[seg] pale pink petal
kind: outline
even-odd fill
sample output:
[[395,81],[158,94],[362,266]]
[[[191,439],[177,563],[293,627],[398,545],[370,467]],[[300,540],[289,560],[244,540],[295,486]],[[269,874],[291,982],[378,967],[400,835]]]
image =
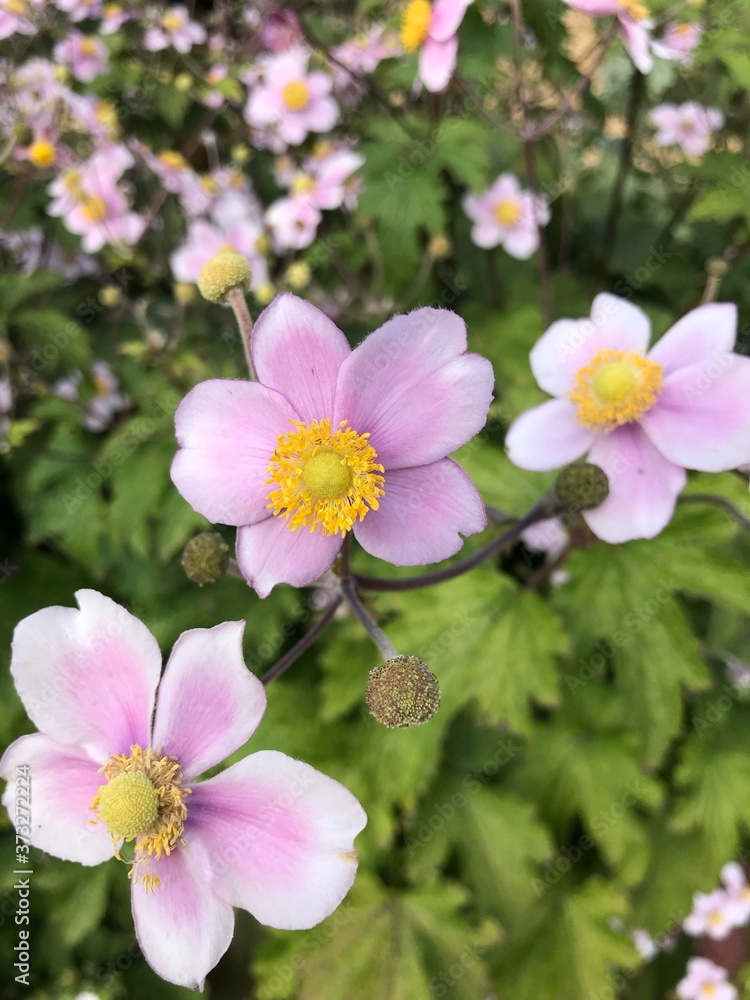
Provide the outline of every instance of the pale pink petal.
[[17,689],[29,716],[39,730],[59,743],[80,745],[102,763],[113,753],[129,753],[132,744],[148,745],[155,692],[161,669],[161,655],[157,642],[143,623],[109,598],[92,590],[80,590],[75,595],[80,608],[48,607],[28,616],[17,625],[14,634],[11,670]]
[[447,458],[428,465],[386,472],[385,495],[379,499],[379,508],[368,513],[353,529],[358,542],[370,553],[395,565],[409,566],[438,562],[453,555],[463,547],[463,539],[484,529],[486,518],[482,500],[470,478],[458,464]]
[[680,369],[726,357],[735,345],[737,326],[737,307],[730,303],[709,303],[692,310],[671,327],[649,352],[649,358],[663,366],[665,377]]
[[637,424],[619,426],[610,433],[598,435],[587,460],[601,467],[608,476],[610,492],[603,504],[595,509],[584,513],[584,518],[593,532],[605,542],[620,543],[639,538],[650,538],[660,533],[671,519],[678,496],[687,481],[684,469],[670,462],[656,449],[642,429]]
[[263,312],[256,323],[252,339],[252,356],[260,381],[266,386],[276,389],[292,401],[304,421],[330,419],[333,413],[336,382],[339,369],[351,352],[345,336],[327,316],[309,303],[291,294],[284,294],[277,297]]
[[445,42],[457,32],[466,10],[473,0],[435,0],[432,10],[432,14],[429,26],[429,36],[439,42]]
[[153,734],[153,747],[163,747],[165,753],[177,757],[187,780],[220,763],[244,744],[254,732],[265,710],[266,697],[263,685],[248,669],[243,658],[242,639],[245,622],[225,622],[210,629],[194,629],[184,632],[176,641],[159,688]]
[[[103,760],[95,761],[80,747],[58,744],[43,734],[35,733],[16,740],[6,751],[0,763],[0,776],[8,782],[2,798],[11,820],[30,824],[32,847],[62,859],[89,866],[100,864],[113,856],[113,843],[105,824],[91,822],[96,817],[89,807],[104,779],[98,772]],[[28,799],[28,818],[21,811]],[[29,769],[24,772],[16,769],[25,766]],[[23,781],[23,775],[28,775],[28,782]]]
[[487,193],[488,199],[487,209],[492,213],[497,205],[504,201],[511,201],[517,203],[521,202],[523,194],[520,184],[515,175],[509,172],[505,172],[498,177],[489,189]]
[[[137,940],[149,965],[163,980],[183,986],[202,990],[206,976],[222,957],[232,940],[234,925],[233,908],[211,890],[203,866],[192,849],[192,844],[181,843],[168,857],[149,861],[148,872],[162,880],[154,892],[146,892],[141,882],[131,884],[131,902]],[[185,836],[190,836],[186,827]]]
[[583,427],[578,422],[576,408],[566,400],[551,400],[521,414],[511,425],[506,436],[505,445],[509,458],[519,467],[535,471],[545,471],[559,468],[579,459],[591,446],[594,440],[594,432]]
[[686,468],[709,472],[726,471],[750,462],[750,359],[731,353],[722,353],[710,361],[681,369],[665,379],[657,404],[641,419],[642,427],[656,447],[671,461]]
[[504,249],[512,256],[520,260],[527,260],[535,252],[539,245],[540,237],[537,227],[533,224],[507,230],[503,242]]
[[553,323],[536,344],[530,354],[531,368],[541,388],[553,395],[564,396],[575,386],[575,372],[587,365],[600,350],[625,350],[643,354],[647,349],[650,336],[650,321],[644,312],[624,299],[605,293],[595,297],[590,319],[571,320],[565,319]]
[[644,74],[648,74],[654,66],[650,48],[650,36],[648,30],[641,24],[624,15],[619,18],[623,42],[637,69]]
[[582,11],[592,16],[605,16],[616,13],[622,8],[621,0],[565,0],[568,6]]
[[329,132],[335,125],[339,117],[339,107],[333,98],[326,96],[315,99],[304,112],[305,127],[310,131],[319,132]]
[[368,433],[380,463],[389,469],[427,464],[445,456],[467,442],[484,426],[493,391],[493,375],[490,363],[477,355],[466,354],[466,329],[462,319],[449,311],[424,307],[406,315],[395,316],[363,341],[341,367],[336,398],[335,421],[347,420],[358,433]]
[[490,249],[500,244],[503,240],[504,230],[494,219],[490,218],[479,221],[472,227],[471,237],[474,244],[483,249]]
[[285,583],[297,587],[305,586],[316,580],[331,567],[342,544],[341,535],[327,536],[319,529],[312,533],[306,528],[290,531],[287,520],[281,517],[272,516],[254,525],[238,528],[236,550],[238,565],[245,578],[261,597],[266,597],[275,585]]
[[458,46],[458,38],[454,36],[441,43],[428,37],[421,48],[419,54],[419,77],[429,92],[439,92],[445,89],[449,82],[455,69]]
[[299,420],[299,415],[281,394],[254,382],[216,379],[200,383],[185,396],[175,415],[176,436],[181,447],[172,462],[171,477],[178,490],[193,508],[213,522],[234,525],[254,523],[268,517],[267,500],[269,485],[264,485],[271,457],[280,436],[294,430],[292,421]]
[[319,923],[338,907],[352,885],[358,867],[354,839],[368,821],[360,803],[345,787],[306,764],[278,752],[264,751],[248,756],[219,775],[194,787],[190,805],[191,842],[201,849],[203,865],[210,871],[212,888],[225,900],[252,913],[261,923],[281,929],[307,929]]

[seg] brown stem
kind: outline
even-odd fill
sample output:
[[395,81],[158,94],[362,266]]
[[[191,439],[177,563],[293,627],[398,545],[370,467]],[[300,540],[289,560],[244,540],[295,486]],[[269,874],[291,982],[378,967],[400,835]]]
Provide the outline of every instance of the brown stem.
[[266,685],[286,671],[313,643],[317,637],[321,634],[332,619],[343,599],[343,595],[337,594],[318,620],[305,635],[260,678],[261,682]]

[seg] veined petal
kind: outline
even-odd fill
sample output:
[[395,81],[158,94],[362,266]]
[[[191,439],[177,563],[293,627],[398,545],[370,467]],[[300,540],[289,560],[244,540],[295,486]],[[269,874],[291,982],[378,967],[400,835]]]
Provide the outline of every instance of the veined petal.
[[[0,776],[8,782],[2,801],[10,817],[20,825],[27,821],[31,830],[30,842],[33,847],[59,858],[89,866],[100,864],[113,856],[114,846],[105,823],[92,823],[95,817],[90,807],[95,795],[105,779],[98,772],[102,761],[95,761],[81,747],[59,744],[39,732],[19,738],[9,746],[0,762]],[[20,776],[27,773],[30,780],[25,786]],[[23,812],[24,801],[28,806],[28,821]],[[27,800],[22,794],[27,788],[30,793]],[[28,772],[16,771],[25,765]]]
[[171,477],[180,493],[194,509],[213,522],[234,525],[252,524],[266,517],[268,486],[264,485],[271,456],[276,448],[279,436],[293,430],[292,421],[299,420],[299,414],[283,395],[255,382],[218,379],[200,383],[187,394],[178,407],[175,417],[176,435],[181,448],[172,462]]
[[80,608],[48,607],[28,616],[17,625],[14,633],[11,670],[17,689],[29,716],[39,730],[58,743],[81,745],[95,758],[103,762],[113,753],[129,753],[132,744],[148,745],[151,717],[161,666],[161,655],[157,642],[142,622],[109,598],[93,590],[80,590],[75,595]]
[[303,421],[330,419],[333,412],[337,376],[341,365],[351,352],[345,336],[327,316],[308,302],[291,294],[284,294],[279,296],[265,309],[256,322],[251,339],[253,361],[261,383],[279,391],[292,400]]
[[446,458],[431,464],[413,468],[389,471],[385,479],[385,494],[380,500],[379,508],[370,512],[353,527],[355,537],[368,552],[395,565],[422,565],[441,561],[458,552],[463,547],[463,539],[480,531],[487,525],[483,502],[471,479],[455,461]]
[[358,433],[369,433],[380,463],[388,470],[428,464],[444,457],[468,441],[484,426],[492,396],[494,380],[490,363],[477,355],[466,354],[466,325],[455,313],[424,307],[409,314],[394,317],[364,340],[341,367],[336,398],[335,422],[346,419]]
[[155,892],[146,892],[142,882],[132,883],[131,894],[132,911],[138,942],[148,963],[161,978],[178,985],[202,990],[206,976],[222,957],[231,942],[234,926],[234,915],[231,906],[212,892],[205,872],[195,857],[191,844],[181,843],[169,856],[150,860],[148,872],[161,880]]
[[304,527],[294,531],[290,530],[287,521],[281,517],[271,516],[256,524],[240,528],[237,534],[236,553],[239,567],[244,577],[262,598],[266,597],[277,584],[286,583],[296,587],[306,586],[319,578],[331,567],[342,544],[341,535],[327,536],[320,530],[313,532]]
[[575,406],[566,400],[550,400],[521,414],[511,425],[506,436],[505,446],[509,457],[519,467],[535,471],[545,471],[559,468],[577,460],[587,452],[595,438],[594,432],[579,425]]
[[153,734],[153,747],[164,747],[164,752],[177,757],[187,780],[220,763],[248,740],[261,720],[266,706],[266,695],[262,684],[247,668],[241,651],[245,622],[224,622],[210,629],[192,629],[182,634],[175,643],[159,688]]
[[672,517],[677,499],[686,482],[685,470],[670,462],[651,442],[639,425],[630,424],[618,427],[608,434],[598,435],[589,455],[589,461],[601,467],[609,479],[610,492],[604,503],[594,510],[584,512],[583,516],[593,533],[606,542],[619,543],[641,538],[652,538],[664,529]]
[[194,787],[190,805],[191,842],[200,846],[203,864],[210,870],[212,887],[223,899],[252,913],[263,924],[282,929],[305,929],[317,924],[337,908],[353,883],[358,863],[353,840],[366,824],[366,816],[359,802],[345,787],[306,764],[275,751],[261,751],[241,760],[219,775]]

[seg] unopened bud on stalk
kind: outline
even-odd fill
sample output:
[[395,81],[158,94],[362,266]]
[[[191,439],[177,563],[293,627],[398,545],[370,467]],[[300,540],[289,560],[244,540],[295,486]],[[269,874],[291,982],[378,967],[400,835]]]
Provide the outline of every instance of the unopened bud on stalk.
[[561,471],[555,485],[555,491],[560,501],[575,510],[588,510],[596,508],[602,504],[609,494],[609,481],[604,471],[598,466],[591,463],[580,463],[569,466]]
[[204,265],[199,274],[197,282],[198,288],[202,296],[209,301],[219,303],[224,303],[228,292],[235,288],[240,288],[244,293],[248,288],[252,275],[252,271],[249,263],[246,258],[236,253],[227,251],[217,254]]
[[229,561],[229,547],[218,532],[203,532],[190,540],[184,550],[182,558],[182,565],[188,578],[200,586],[210,583],[215,583],[225,575]]
[[395,656],[370,672],[368,680],[366,699],[371,713],[379,723],[390,728],[404,728],[427,723],[436,713],[440,704],[440,690],[437,678],[424,662],[415,656]]

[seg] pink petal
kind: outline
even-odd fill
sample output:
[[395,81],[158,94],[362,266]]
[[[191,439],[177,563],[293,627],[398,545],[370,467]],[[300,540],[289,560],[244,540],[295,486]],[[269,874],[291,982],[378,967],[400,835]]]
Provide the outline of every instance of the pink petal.
[[530,258],[539,246],[540,238],[536,225],[532,223],[531,225],[519,226],[506,232],[503,242],[504,250],[518,260],[526,260]]
[[388,469],[425,465],[443,457],[468,441],[484,426],[493,391],[493,375],[490,362],[476,355],[466,353],[466,331],[463,319],[445,310],[423,308],[405,315],[395,316],[363,341],[341,367],[335,406],[336,422],[346,419],[358,433],[369,433],[380,463]]
[[711,361],[678,370],[665,380],[657,403],[641,420],[642,427],[653,443],[669,460],[684,467],[709,472],[725,471],[750,462],[750,359],[731,353],[721,353]]
[[259,379],[264,385],[278,390],[290,400],[305,422],[332,417],[337,375],[342,364],[351,352],[345,336],[326,315],[307,302],[291,294],[284,294],[277,297],[263,312],[256,323],[252,339],[252,355]]
[[192,848],[192,836],[186,828],[186,842],[189,835],[191,843],[179,844],[171,855],[149,863],[148,872],[160,878],[161,883],[153,893],[147,892],[141,882],[131,884],[131,901],[137,939],[148,963],[163,980],[183,986],[202,990],[206,976],[222,957],[232,940],[234,925],[233,908],[211,890],[203,868]]
[[473,0],[435,0],[432,10],[432,14],[429,27],[429,36],[439,42],[445,42],[457,32],[466,10]]
[[307,929],[319,923],[337,908],[352,885],[358,867],[354,839],[368,821],[360,803],[345,787],[306,764],[277,752],[264,750],[243,759],[219,775],[194,787],[190,805],[191,843],[201,847],[203,863],[211,873],[211,886],[223,899],[252,913],[261,923],[281,929]]
[[605,293],[595,297],[590,319],[571,320],[565,319],[553,323],[533,348],[530,355],[531,368],[541,388],[553,395],[561,396],[573,389],[575,373],[587,364],[601,349],[626,350],[643,353],[647,350],[650,337],[650,322],[645,313],[622,298]]
[[598,435],[587,459],[602,468],[609,478],[610,494],[600,507],[584,513],[584,518],[594,534],[608,543],[622,543],[633,539],[654,537],[668,524],[673,514],[677,498],[687,481],[684,469],[668,461],[654,446],[639,426],[632,424],[618,427],[610,433]]
[[258,725],[266,708],[266,695],[262,684],[248,669],[243,659],[242,640],[245,622],[225,622],[211,629],[192,629],[182,634],[175,643],[159,689],[154,725],[153,746],[164,748],[165,753],[176,756],[188,780],[222,761],[245,743]]
[[592,16],[605,16],[617,13],[621,8],[621,0],[565,0],[568,6],[582,11]]
[[171,477],[176,487],[191,506],[214,523],[240,525],[257,522],[268,516],[267,504],[268,486],[264,485],[271,456],[276,448],[279,436],[293,430],[291,421],[299,419],[299,415],[282,395],[257,383],[246,381],[217,379],[201,383],[189,392],[178,407],[175,417],[176,436],[181,447],[172,462]]
[[328,132],[335,126],[339,116],[339,108],[334,99],[328,96],[314,99],[304,113],[304,122],[307,130],[317,132]]
[[419,54],[419,77],[429,92],[439,92],[445,89],[449,82],[455,69],[458,46],[458,38],[454,36],[445,41],[441,42],[428,37],[421,48]]
[[566,400],[551,400],[521,414],[511,425],[506,436],[505,445],[509,458],[519,467],[535,471],[545,471],[559,468],[577,460],[588,451],[594,440],[594,433],[579,424],[575,407]]
[[665,376],[683,368],[724,356],[733,350],[737,328],[737,307],[730,303],[711,303],[697,307],[684,316],[668,330],[649,352],[649,358],[663,366]]
[[325,536],[320,528],[314,533],[303,527],[295,531],[290,530],[287,521],[280,517],[272,516],[256,524],[240,528],[237,533],[236,552],[239,568],[248,582],[262,598],[266,597],[277,583],[286,583],[296,587],[306,586],[316,580],[331,567],[342,544],[341,535]]
[[161,667],[161,656],[158,644],[144,624],[115,602],[93,590],[80,590],[75,595],[80,608],[50,607],[30,615],[18,624],[14,633],[11,669],[17,689],[29,716],[40,731],[59,743],[80,745],[102,763],[113,753],[129,753],[132,744],[148,747],[152,709]]
[[653,67],[653,60],[650,49],[650,36],[648,30],[639,23],[635,22],[626,15],[620,15],[619,20],[623,42],[637,69],[644,74],[648,74]]
[[421,565],[440,561],[453,555],[463,547],[463,539],[484,529],[486,520],[483,502],[471,479],[457,463],[447,458],[428,465],[412,468],[388,471],[385,478],[385,496],[381,497],[378,510],[371,511],[353,529],[357,539],[368,552],[395,565]]
[[[80,747],[60,745],[39,732],[19,738],[9,746],[0,762],[0,774],[8,783],[3,796],[3,803],[12,819],[29,822],[31,827],[31,845],[56,857],[89,866],[100,864],[113,856],[114,846],[108,830],[102,822],[92,824],[95,815],[90,808],[93,799],[105,779],[98,771],[102,761],[95,761]],[[27,789],[30,821],[18,810],[24,806]],[[27,773],[16,769],[25,765],[29,768]],[[23,774],[28,774],[30,780],[24,784]]]

